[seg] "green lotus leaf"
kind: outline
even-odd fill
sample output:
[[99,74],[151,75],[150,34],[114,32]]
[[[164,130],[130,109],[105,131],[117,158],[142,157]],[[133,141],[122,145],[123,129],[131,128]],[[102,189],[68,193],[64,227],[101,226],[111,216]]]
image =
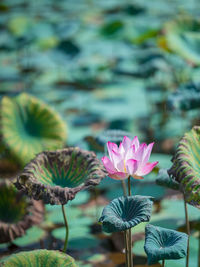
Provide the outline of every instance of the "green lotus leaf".
[[36,200],[42,199],[47,204],[51,204],[64,205],[70,200],[74,199],[77,193],[80,191],[99,184],[101,180],[106,176],[106,172],[103,166],[96,156],[94,152],[85,151],[77,147],[73,147],[65,149],[53,151],[46,151],[39,154],[27,165],[17,179],[16,186],[19,190],[21,190]]
[[181,140],[180,140],[174,156],[172,160],[173,164],[169,171],[168,171],[171,176],[180,184],[180,188],[183,192],[188,203],[195,206],[195,207],[200,208],[200,160],[199,156],[200,152],[200,126],[194,126],[190,131],[186,133]]
[[77,266],[74,259],[70,256],[61,252],[57,251],[49,250],[44,250],[40,249],[42,250],[35,250],[27,252],[21,252],[10,256],[5,258],[0,261],[2,267],[32,267],[77,267]]
[[156,184],[157,184],[161,186],[167,187],[174,190],[179,190],[179,183],[170,177],[166,169],[160,169],[158,175],[156,179]]
[[33,225],[40,223],[43,220],[44,210],[43,204],[40,202],[32,201],[14,187],[14,185],[6,181],[0,182],[0,243],[4,243],[9,242],[25,234],[25,231]]
[[136,195],[137,196],[121,197],[117,198],[113,200],[104,208],[101,216],[99,220],[102,224],[103,231],[108,232],[106,233],[118,232],[126,230],[131,228],[139,224],[139,223],[149,221],[151,216],[152,206],[153,202],[152,201],[153,198],[151,197]]
[[154,264],[161,260],[170,259],[179,259],[185,257],[187,253],[187,244],[188,236],[187,234],[172,230],[166,229],[167,228],[158,227],[151,225],[147,225],[145,228],[145,242],[144,249],[147,255],[148,259],[148,263],[149,265]]
[[200,63],[200,31],[199,33],[200,25],[200,21],[193,18],[183,16],[178,19],[174,21],[172,21],[166,24],[165,29],[167,43],[170,49],[184,58],[189,61],[194,63],[195,64],[199,65]]
[[24,165],[30,160],[38,153],[44,150],[56,149],[62,147],[66,139],[66,126],[64,122],[57,113],[47,105],[42,102],[34,97],[24,93],[13,98],[3,97],[0,107],[1,111],[1,129],[2,143],[19,162]]

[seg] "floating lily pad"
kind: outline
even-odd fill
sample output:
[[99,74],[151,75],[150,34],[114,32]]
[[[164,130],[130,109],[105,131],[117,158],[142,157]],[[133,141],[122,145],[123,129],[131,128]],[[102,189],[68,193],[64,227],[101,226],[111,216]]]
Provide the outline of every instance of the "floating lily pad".
[[[56,206],[52,206],[51,205],[52,209],[47,209],[49,210],[49,214],[47,215],[47,219],[48,221],[56,224],[63,223],[63,215],[60,206],[54,205]],[[81,209],[80,209],[66,205],[65,207],[65,211],[67,218],[69,221],[73,221],[81,217],[82,213]]]
[[113,232],[118,232],[126,230],[131,228],[142,222],[149,221],[150,219],[153,201],[152,203],[152,197],[141,196],[137,195],[139,196],[121,197],[117,198],[112,201],[105,207],[99,220],[102,224],[103,231],[110,233]]
[[38,242],[43,239],[44,239],[46,233],[45,232],[45,231],[40,228],[36,226],[35,226],[33,227],[32,227],[26,231],[26,235],[25,235],[14,240],[14,244],[18,245],[19,246],[25,246],[33,244]]
[[19,267],[27,267],[31,266],[38,267],[51,267],[51,266],[55,267],[59,267],[63,266],[64,267],[77,267],[77,266],[74,259],[70,256],[66,254],[59,251],[47,250],[33,250],[35,251],[23,252],[17,253],[5,258],[0,261],[2,267],[4,266],[7,267],[14,267],[12,266]]
[[0,182],[0,243],[10,242],[19,237],[25,234],[26,230],[32,226],[39,223],[43,220],[44,210],[43,204],[40,202],[32,201],[23,194],[17,191],[13,184],[6,181]]
[[[69,230],[69,240],[76,238],[78,238],[87,237],[89,234],[89,228],[90,227],[86,226],[80,225],[82,226],[75,227],[71,227]],[[55,229],[52,233],[52,234],[55,238],[60,239],[64,241],[65,237],[65,234],[66,230],[63,226],[62,228]]]
[[192,128],[192,130],[185,134],[181,140],[180,140],[174,156],[172,160],[173,164],[171,168],[168,172],[180,185],[180,189],[184,192],[186,200],[189,204],[193,205],[198,208],[200,208],[200,169],[199,165],[200,161],[199,157],[200,149],[200,127],[196,126]]
[[86,151],[82,150],[77,147],[49,152],[49,150],[41,153],[24,168],[24,170],[18,178],[15,184],[19,190],[23,189],[24,192],[35,199],[43,199],[45,203],[56,204],[66,204],[70,200],[74,199],[77,193],[82,190],[99,184],[106,174],[104,167],[93,152]]
[[179,183],[170,177],[166,169],[160,169],[158,175],[156,179],[156,182],[158,185],[170,188],[170,189],[179,190]]
[[79,192],[79,193],[78,197],[73,200],[72,204],[76,206],[84,204],[88,202],[90,197],[90,195],[88,191],[83,191]]
[[88,234],[88,235],[84,237],[80,237],[74,238],[70,240],[69,241],[68,247],[71,249],[76,250],[83,250],[87,249],[85,250],[91,249],[97,247],[100,243],[100,241],[94,237]]
[[44,150],[49,149],[54,149],[61,148],[66,140],[66,126],[65,124],[57,113],[47,105],[42,102],[34,97],[27,94],[23,93],[14,98],[4,97],[1,102],[1,127],[2,141],[3,145],[9,149],[10,153],[12,153],[17,160],[23,165],[33,158],[36,154]]
[[123,141],[124,136],[128,136],[129,138],[133,139],[134,136],[130,133],[122,130],[116,129],[117,130],[113,129],[109,129],[111,130],[107,130],[103,132],[96,137],[97,141],[104,146],[108,141],[116,143],[120,144],[119,143]]
[[[142,181],[144,182],[138,181],[140,182],[134,181],[131,183],[132,189],[132,193],[135,195],[141,195],[145,196],[146,195],[150,195],[156,199],[156,200],[160,200],[161,199],[165,196],[166,192],[166,190],[164,187],[158,186],[154,181],[154,183],[148,182]],[[120,196],[123,195],[123,190],[121,185],[118,180],[118,186],[114,186],[114,185],[111,181],[111,185],[109,186],[108,184],[107,188],[110,190],[106,193],[106,197],[110,200],[111,200]],[[111,180],[110,178],[109,180]]]
[[187,244],[188,236],[187,234],[164,228],[151,225],[147,225],[145,229],[145,244],[144,248],[148,258],[148,264],[154,264],[161,260],[170,259],[179,259],[185,257],[187,253]]

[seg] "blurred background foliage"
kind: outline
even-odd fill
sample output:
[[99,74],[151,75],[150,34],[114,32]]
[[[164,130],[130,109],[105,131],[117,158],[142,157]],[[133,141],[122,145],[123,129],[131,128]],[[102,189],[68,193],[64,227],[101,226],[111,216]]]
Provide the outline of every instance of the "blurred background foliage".
[[[118,129],[130,132],[133,136],[138,135],[140,140],[144,142],[156,141],[151,161],[159,160],[159,167],[141,182],[133,182],[133,192],[137,194],[152,195],[157,199],[151,224],[174,229],[184,229],[184,209],[181,197],[177,192],[160,187],[154,183],[159,168],[169,168],[171,164],[170,160],[179,138],[194,125],[199,125],[200,91],[200,27],[199,16],[200,2],[196,0],[133,0],[84,0],[63,0],[59,1],[51,0],[30,1],[24,0],[1,0],[0,5],[0,99],[4,96],[13,97],[23,92],[30,94],[46,103],[58,112],[66,123],[67,135],[65,146],[76,146],[96,152],[99,158],[104,154],[104,145],[99,141],[103,131],[107,129]],[[119,239],[123,237],[103,235],[99,226],[96,222],[105,203],[122,194],[120,184],[107,177],[94,192],[81,192],[69,207],[68,219],[71,226],[69,249],[72,255],[79,260],[79,266],[124,266]],[[47,207],[46,219],[40,227],[34,227],[27,231],[27,235],[17,239],[7,248],[8,244],[2,244],[2,255],[18,250],[39,247],[59,248],[63,237],[63,220],[60,216],[60,207]],[[144,266],[146,259],[143,248],[144,223],[136,228],[133,238],[137,266]],[[2,150],[0,164],[0,174],[2,178],[11,176],[17,169],[13,161],[8,163]],[[191,266],[197,266],[197,228],[195,224],[191,245]],[[189,206],[190,220],[197,222],[200,216],[197,209]],[[182,260],[165,265],[172,267],[183,266],[185,260]]]

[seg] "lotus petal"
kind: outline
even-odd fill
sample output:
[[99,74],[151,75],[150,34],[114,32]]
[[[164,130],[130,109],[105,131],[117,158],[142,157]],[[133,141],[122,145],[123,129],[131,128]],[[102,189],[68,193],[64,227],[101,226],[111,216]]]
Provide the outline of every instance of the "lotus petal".
[[23,190],[28,195],[36,200],[42,199],[45,203],[54,205],[55,204],[66,204],[70,200],[74,199],[75,195],[82,190],[99,184],[102,179],[106,176],[106,172],[103,166],[96,156],[94,152],[85,151],[77,147],[73,147],[54,151],[46,151],[39,154],[27,165],[17,179],[16,186],[19,190]]
[[44,207],[42,203],[37,201],[32,201],[28,198],[21,192],[17,191],[13,184],[6,181],[0,182],[0,243],[4,243],[9,242],[20,236],[24,235],[26,230],[32,226],[40,223],[43,219],[44,211]]
[[152,199],[154,198],[150,197],[137,195],[136,196],[122,197],[117,198],[113,200],[104,208],[101,216],[99,220],[102,224],[103,231],[110,233],[123,231],[133,227],[142,222],[146,222],[150,220],[151,213],[152,209],[152,203],[153,205]]
[[13,98],[3,97],[0,107],[1,117],[1,127],[2,143],[10,152],[17,160],[20,164],[24,165],[32,159],[38,153],[44,150],[51,150],[57,149],[62,147],[66,139],[66,126],[64,122],[57,113],[47,105],[42,102],[34,97],[24,93]]
[[156,184],[157,184],[161,186],[167,187],[174,190],[179,190],[179,183],[170,177],[168,173],[167,169],[160,169],[158,175],[156,179]]
[[154,264],[161,260],[170,259],[179,259],[185,257],[187,253],[187,245],[188,235],[177,231],[171,230],[165,228],[159,227],[154,226],[149,224],[145,228],[145,242],[144,249],[147,255],[148,259],[148,263],[149,265]]
[[15,254],[12,255],[4,259],[0,260],[0,263],[2,267],[33,267],[31,266],[38,267],[77,267],[77,266],[74,259],[70,256],[66,254],[59,251],[48,250],[44,250],[40,249],[42,250],[35,250],[26,252],[22,252]]
[[180,188],[183,192],[188,203],[200,209],[200,156],[199,158],[200,152],[200,127],[195,125],[192,130],[185,134],[181,140],[180,140],[174,156],[172,160],[173,164],[168,173],[180,184]]
[[183,16],[178,19],[174,21],[172,21],[166,24],[164,31],[165,31],[166,35],[167,42],[170,49],[181,56],[185,59],[195,64],[199,65],[200,63],[200,34],[199,30],[200,26],[200,21],[189,17]]

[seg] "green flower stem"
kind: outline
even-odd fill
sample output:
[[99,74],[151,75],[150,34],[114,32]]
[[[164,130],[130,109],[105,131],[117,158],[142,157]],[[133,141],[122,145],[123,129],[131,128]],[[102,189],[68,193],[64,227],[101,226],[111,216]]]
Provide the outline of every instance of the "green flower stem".
[[189,247],[190,243],[190,227],[188,213],[187,205],[184,193],[183,196],[184,200],[185,216],[186,225],[188,237],[187,251],[186,262],[186,267],[190,266],[189,265],[189,257],[190,251]]
[[198,232],[198,266],[200,266],[200,229]]
[[[126,267],[127,267],[131,266],[129,264],[128,247],[128,231],[124,231],[124,237],[125,251],[126,263]],[[121,182],[123,190],[124,196],[127,196],[127,193],[126,184],[124,180],[121,180]]]
[[126,184],[124,180],[121,180],[123,190],[124,196],[127,196]]
[[131,196],[131,177],[129,175],[128,180],[128,195]]
[[66,229],[66,233],[64,245],[63,252],[65,253],[67,248],[68,240],[68,236],[69,232],[67,220],[65,212],[64,205],[62,205],[62,211],[64,219]]
[[166,266],[165,265],[165,260],[162,260],[162,267]]
[[[128,231],[128,240],[129,252],[128,250],[129,254],[130,267],[133,267],[133,263],[132,250],[132,238],[131,227]],[[131,196],[131,178],[129,175],[128,180],[128,196]]]
[[125,251],[126,263],[126,267],[129,267],[129,263],[128,250],[128,244],[127,235],[127,231],[124,231],[124,239]]

